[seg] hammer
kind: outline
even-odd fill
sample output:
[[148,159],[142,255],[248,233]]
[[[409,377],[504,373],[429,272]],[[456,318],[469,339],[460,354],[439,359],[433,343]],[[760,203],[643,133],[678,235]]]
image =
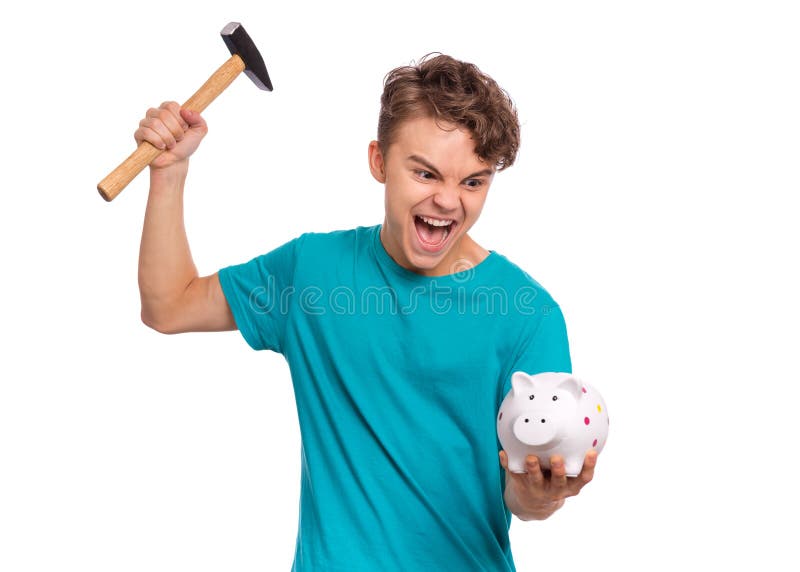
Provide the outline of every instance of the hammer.
[[[221,92],[225,90],[243,70],[261,90],[273,91],[273,87],[262,57],[242,25],[237,22],[231,22],[225,26],[221,32],[222,38],[232,55],[183,105],[183,108],[201,113]],[[97,190],[106,201],[111,201],[148,165],[164,151],[144,140],[134,152],[97,185]]]

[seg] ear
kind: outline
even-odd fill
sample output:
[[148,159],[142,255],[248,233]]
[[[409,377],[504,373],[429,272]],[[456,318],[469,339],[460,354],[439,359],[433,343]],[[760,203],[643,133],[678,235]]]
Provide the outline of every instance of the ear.
[[583,396],[582,382],[574,376],[569,376],[558,384],[557,388],[568,391],[579,401]]
[[522,371],[513,372],[511,379],[512,387],[512,393],[515,397],[529,393],[532,387],[532,383],[530,377]]
[[381,184],[385,184],[386,180],[385,169],[385,163],[383,154],[377,141],[372,140],[370,143],[368,149],[368,158],[370,171],[373,177]]

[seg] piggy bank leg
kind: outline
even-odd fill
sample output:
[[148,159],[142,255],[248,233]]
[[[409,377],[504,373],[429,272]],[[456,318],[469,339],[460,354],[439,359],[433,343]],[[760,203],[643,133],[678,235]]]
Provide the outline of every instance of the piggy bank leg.
[[583,463],[583,459],[582,458],[578,459],[569,459],[565,461],[565,468],[567,477],[577,477],[580,473],[582,469]]
[[508,455],[508,467],[510,472],[515,473],[526,473],[525,464],[525,459],[524,455]]

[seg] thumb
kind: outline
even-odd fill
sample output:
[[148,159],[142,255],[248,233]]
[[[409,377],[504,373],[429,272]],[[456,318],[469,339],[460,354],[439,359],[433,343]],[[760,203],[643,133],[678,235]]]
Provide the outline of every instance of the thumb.
[[199,112],[183,108],[180,110],[181,116],[188,125],[190,129],[198,130],[204,133],[207,131],[207,126],[205,121]]

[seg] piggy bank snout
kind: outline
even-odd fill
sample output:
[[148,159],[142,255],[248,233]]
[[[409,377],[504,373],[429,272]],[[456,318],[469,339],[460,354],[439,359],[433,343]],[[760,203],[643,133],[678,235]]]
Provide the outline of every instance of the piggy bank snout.
[[521,414],[514,422],[512,427],[512,431],[515,437],[521,442],[527,445],[534,446],[540,446],[549,444],[557,439],[559,432],[555,417],[544,412],[528,411]]

